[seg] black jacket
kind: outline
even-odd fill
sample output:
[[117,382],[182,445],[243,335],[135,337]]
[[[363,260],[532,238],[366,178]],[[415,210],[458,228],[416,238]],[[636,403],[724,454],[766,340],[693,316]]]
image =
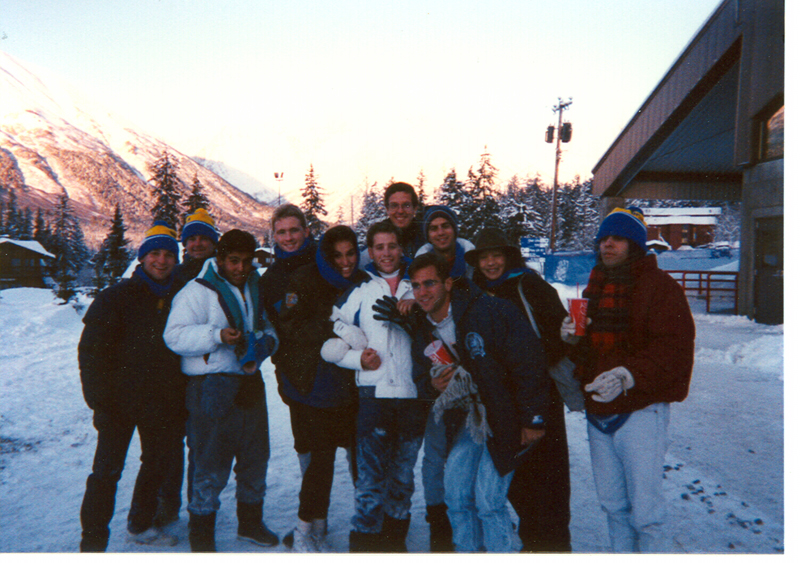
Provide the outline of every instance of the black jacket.
[[274,262],[259,279],[260,294],[269,320],[274,327],[278,325],[278,315],[290,277],[300,267],[314,263],[318,244],[312,240],[304,250],[297,255],[282,259],[276,258]]
[[[451,294],[452,313],[456,326],[456,349],[461,364],[472,376],[487,412],[487,419],[493,435],[488,442],[488,447],[496,468],[502,476],[516,467],[520,460],[522,428],[543,428],[548,399],[544,355],[539,341],[527,320],[513,304],[485,294],[473,282],[465,282],[453,287]],[[424,350],[433,338],[432,327],[423,312],[415,308],[417,326],[425,327],[416,331],[412,345],[414,368],[413,374],[420,398],[435,399],[438,395],[430,381],[431,362],[424,354]]]
[[136,274],[105,290],[96,297],[83,318],[84,327],[78,347],[78,356],[83,393],[87,404],[91,409],[134,416],[154,416],[163,418],[184,417],[186,376],[181,373],[179,356],[168,349],[163,339],[163,334],[173,297],[181,287],[176,278],[166,296],[159,297],[154,294],[146,282]]

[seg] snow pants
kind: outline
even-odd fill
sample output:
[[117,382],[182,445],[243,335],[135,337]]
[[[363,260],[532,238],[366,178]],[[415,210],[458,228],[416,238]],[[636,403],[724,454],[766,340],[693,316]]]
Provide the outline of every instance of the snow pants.
[[666,512],[666,504],[663,491],[663,468],[667,444],[667,435],[670,408],[668,403],[657,403],[632,413],[625,423],[613,433],[605,434],[587,422],[591,457],[595,483],[602,509],[606,512],[612,550],[619,553],[640,552],[662,552],[666,550],[663,528]]
[[221,390],[220,395],[225,395],[225,388],[234,378],[224,375],[192,376],[187,387],[187,407],[189,411],[188,439],[194,462],[194,468],[191,500],[188,507],[189,513],[202,516],[214,513],[220,508],[219,496],[227,484],[234,460],[237,485],[236,494],[237,501],[247,504],[262,503],[266,492],[266,477],[269,454],[269,432],[265,390],[260,372],[246,380],[247,384],[231,394],[231,400],[221,403],[218,396],[210,397],[209,393]]
[[410,516],[411,498],[414,491],[414,469],[422,442],[429,407],[425,402],[413,399],[374,398],[374,387],[359,387],[359,406],[357,420],[357,475],[355,495],[356,512],[352,522],[355,531],[363,533],[376,534],[381,531],[384,515],[399,520],[407,520]]
[[93,421],[98,433],[97,445],[91,473],[87,480],[86,489],[81,508],[80,517],[83,532],[81,546],[81,551],[104,551],[107,546],[109,535],[109,525],[113,516],[118,482],[121,477],[134,430],[138,431],[141,444],[141,464],[134,488],[128,520],[128,529],[143,531],[150,527],[157,508],[158,491],[165,479],[169,465],[169,453],[174,451],[182,439],[185,424],[182,418],[166,419],[149,416],[133,416],[122,413],[95,411]]

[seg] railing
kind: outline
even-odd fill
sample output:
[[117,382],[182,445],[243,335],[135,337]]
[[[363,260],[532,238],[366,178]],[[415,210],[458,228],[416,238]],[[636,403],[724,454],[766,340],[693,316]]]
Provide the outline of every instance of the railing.
[[686,294],[693,294],[706,300],[706,313],[710,312],[711,297],[723,297],[733,293],[734,314],[738,314],[738,272],[703,271],[689,270],[666,270],[682,287]]

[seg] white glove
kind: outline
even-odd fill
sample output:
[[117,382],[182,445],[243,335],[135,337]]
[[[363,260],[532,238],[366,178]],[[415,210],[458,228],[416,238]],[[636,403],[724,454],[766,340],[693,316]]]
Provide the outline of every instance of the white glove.
[[332,363],[336,363],[340,362],[351,348],[342,338],[330,338],[322,346],[320,354],[323,360]]
[[596,392],[592,395],[592,399],[598,402],[609,403],[619,396],[622,392],[632,388],[634,385],[634,380],[632,375],[628,369],[620,366],[600,374],[590,383],[585,386],[585,390],[589,392]]
[[347,324],[341,320],[335,320],[333,329],[334,333],[347,343],[350,348],[356,350],[363,350],[367,348],[368,344],[367,338],[363,331],[357,326]]
[[563,321],[560,329],[561,339],[565,342],[573,345],[579,342],[581,337],[575,335],[576,327],[576,323],[572,320],[571,316],[566,316]]

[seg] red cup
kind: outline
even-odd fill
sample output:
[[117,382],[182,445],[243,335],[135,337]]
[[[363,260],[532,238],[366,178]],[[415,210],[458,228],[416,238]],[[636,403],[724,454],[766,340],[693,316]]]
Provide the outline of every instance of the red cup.
[[588,299],[584,298],[568,298],[568,303],[570,315],[576,326],[575,335],[578,336],[584,336],[585,334],[587,319]]
[[428,345],[424,351],[424,354],[431,359],[434,364],[443,365],[449,365],[453,363],[453,359],[444,345],[441,340],[435,340]]

